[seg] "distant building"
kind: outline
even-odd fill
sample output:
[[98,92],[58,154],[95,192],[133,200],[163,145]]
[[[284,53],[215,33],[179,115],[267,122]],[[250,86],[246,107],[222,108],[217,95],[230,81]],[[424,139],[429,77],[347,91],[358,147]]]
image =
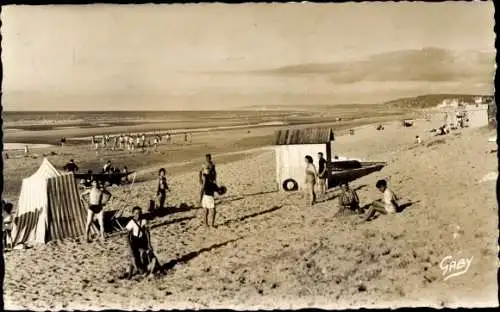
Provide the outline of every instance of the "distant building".
[[334,140],[334,134],[332,128],[308,128],[304,129],[293,129],[281,130],[276,133],[275,147],[276,161],[276,181],[280,189],[283,190],[283,183],[289,179],[293,179],[298,185],[300,190],[303,188],[305,179],[305,156],[309,155],[313,157],[316,168],[318,167],[318,163],[317,156],[319,152],[322,152],[327,163],[330,163],[332,159],[332,144]]
[[465,107],[466,119],[467,117],[468,121],[467,124],[472,128],[476,128],[480,127],[487,126],[489,122],[488,113],[488,104],[476,104],[472,105],[470,104]]
[[471,128],[477,128],[487,126],[489,122],[489,118],[488,114],[489,106],[488,104],[466,104],[462,107],[458,107],[456,108],[452,107],[442,108],[438,111],[443,114],[444,124],[449,126],[452,124],[457,125],[457,117],[463,118],[465,122],[463,124]]

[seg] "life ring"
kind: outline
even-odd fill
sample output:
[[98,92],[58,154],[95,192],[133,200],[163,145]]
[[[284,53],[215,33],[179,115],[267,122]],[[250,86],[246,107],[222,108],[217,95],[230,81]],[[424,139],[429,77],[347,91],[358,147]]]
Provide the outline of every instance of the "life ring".
[[283,189],[286,191],[297,191],[298,189],[298,184],[295,180],[290,178],[290,179],[285,179],[282,185]]

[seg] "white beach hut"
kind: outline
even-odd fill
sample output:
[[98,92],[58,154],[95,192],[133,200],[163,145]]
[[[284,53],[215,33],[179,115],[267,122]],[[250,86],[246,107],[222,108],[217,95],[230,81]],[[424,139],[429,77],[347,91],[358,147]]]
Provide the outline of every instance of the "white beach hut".
[[317,154],[322,152],[327,163],[330,163],[332,158],[332,144],[334,140],[334,134],[332,128],[308,128],[304,129],[293,129],[281,130],[276,133],[275,147],[276,161],[276,181],[280,190],[284,190],[284,182],[291,179],[298,185],[299,189],[303,188],[305,177],[305,163],[304,159],[306,155],[312,156],[316,166],[318,165]]
[[464,110],[466,114],[466,118],[468,119],[468,123],[469,127],[473,128],[484,127],[482,126],[487,126],[489,121],[488,112],[488,104],[474,104],[472,105],[467,105]]

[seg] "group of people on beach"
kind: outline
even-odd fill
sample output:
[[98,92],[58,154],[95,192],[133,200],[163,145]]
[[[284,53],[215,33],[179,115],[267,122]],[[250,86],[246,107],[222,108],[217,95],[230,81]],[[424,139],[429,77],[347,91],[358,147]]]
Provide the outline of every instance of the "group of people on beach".
[[[377,213],[384,214],[389,214],[396,213],[399,208],[398,202],[398,198],[388,186],[386,180],[378,180],[375,186],[383,195],[381,199],[375,201],[368,205],[367,211],[360,206],[360,201],[356,191],[350,188],[348,181],[340,181],[340,192],[338,204],[339,206],[338,216],[346,215],[357,214],[363,217],[364,221],[368,221],[374,217]],[[312,206],[317,202],[316,188],[316,184],[318,184],[319,193],[323,196],[326,192],[327,186],[327,162],[324,158],[323,152],[318,153],[318,169],[316,169],[313,159],[310,155],[305,156],[305,183],[306,203]]]
[[91,139],[91,143],[95,150],[104,149],[108,148],[112,150],[127,150],[132,151],[140,149],[143,150],[148,147],[153,147],[156,151],[159,144],[164,141],[168,143],[171,142],[171,134],[167,132],[164,136],[157,134],[152,135],[148,135],[144,134],[122,134],[114,136],[107,135],[107,134],[100,137],[92,136]]
[[[130,254],[130,258],[129,277],[131,277],[134,271],[147,274],[152,273],[158,265],[158,261],[152,249],[149,232],[147,228],[147,221],[144,217],[141,207],[137,206],[132,208],[133,217],[125,227],[129,233],[127,237]],[[225,188],[217,186],[217,175],[215,165],[211,155],[207,153],[205,160],[199,173],[200,190],[199,197],[200,206],[205,210],[204,222],[206,227],[210,228],[215,228],[215,218],[216,214],[215,199],[215,194],[225,192]],[[93,220],[97,217],[101,240],[105,241],[103,212],[106,204],[111,199],[112,195],[100,181],[93,180],[91,188],[84,191],[81,195],[81,199],[87,204],[88,212],[85,235],[86,242],[90,242],[89,237]],[[159,168],[156,192],[156,202],[155,209],[161,209],[165,208],[167,194],[170,190],[167,180],[165,168]]]

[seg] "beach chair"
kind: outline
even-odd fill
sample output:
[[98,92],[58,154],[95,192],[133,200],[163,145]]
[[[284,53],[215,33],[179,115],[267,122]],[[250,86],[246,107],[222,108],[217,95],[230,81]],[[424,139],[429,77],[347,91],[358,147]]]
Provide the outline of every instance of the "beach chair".
[[115,213],[111,218],[111,224],[114,230],[121,231],[122,231],[126,228],[121,224],[119,219],[122,217],[124,212],[128,205],[127,206],[127,201],[129,196],[131,192],[135,181],[136,176],[136,172],[134,174],[130,188],[124,201],[125,204],[115,212]]

